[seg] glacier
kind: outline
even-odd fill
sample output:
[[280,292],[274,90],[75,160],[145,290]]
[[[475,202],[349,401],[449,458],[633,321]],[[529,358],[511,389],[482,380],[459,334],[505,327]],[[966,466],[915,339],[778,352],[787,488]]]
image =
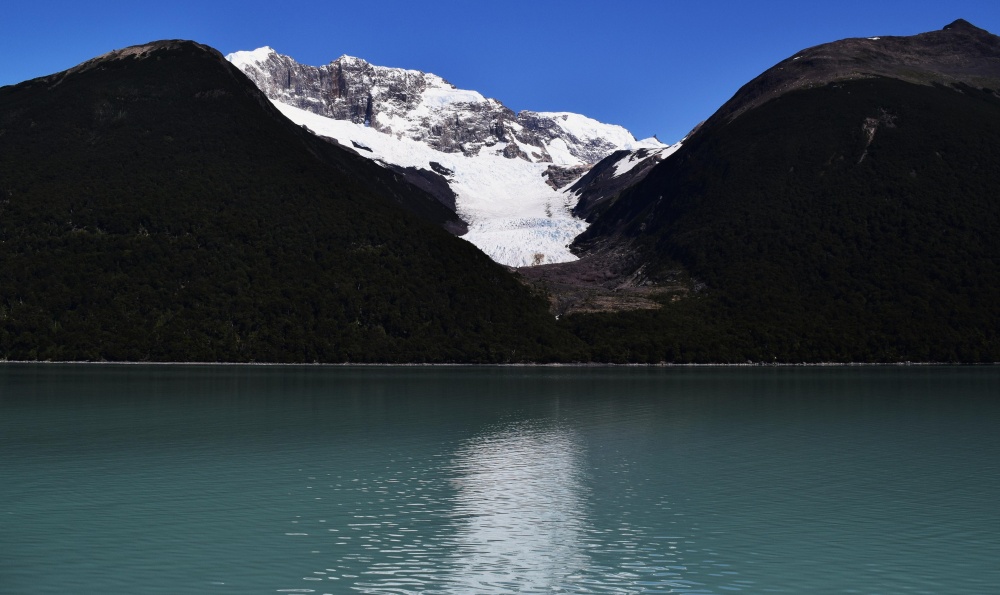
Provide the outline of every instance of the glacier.
[[371,65],[359,58],[344,55],[322,68],[302,65],[268,47],[230,54],[225,57],[256,83],[284,116],[320,136],[332,138],[345,147],[365,147],[357,153],[384,165],[451,171],[445,176],[456,197],[456,212],[469,226],[463,237],[499,263],[513,267],[576,261],[568,246],[589,224],[571,213],[578,197],[568,191],[574,179],[557,187],[549,178],[550,168],[565,168],[579,179],[589,166],[618,150],[667,149],[658,139],[636,140],[625,128],[567,112],[514,112],[495,99],[487,98],[475,91],[458,89],[435,74]]

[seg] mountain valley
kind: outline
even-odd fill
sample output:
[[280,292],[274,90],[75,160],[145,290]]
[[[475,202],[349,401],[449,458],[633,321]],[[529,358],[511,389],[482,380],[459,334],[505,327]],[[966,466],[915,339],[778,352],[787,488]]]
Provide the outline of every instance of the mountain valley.
[[802,50],[753,79],[681,142],[637,141],[624,129],[565,112],[515,112],[477,92],[457,89],[436,75],[377,66],[347,55],[323,67],[304,66],[268,48],[226,55],[191,41],[163,41],[117,50],[60,73],[0,89],[0,359],[121,361],[774,363],[779,362],[999,362],[1000,347],[1000,38],[960,19],[941,30],[913,36],[846,39]]

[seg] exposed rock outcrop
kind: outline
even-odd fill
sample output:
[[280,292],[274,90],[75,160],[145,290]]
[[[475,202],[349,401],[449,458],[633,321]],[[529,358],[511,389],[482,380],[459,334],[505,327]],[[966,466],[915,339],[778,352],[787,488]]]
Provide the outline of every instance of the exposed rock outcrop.
[[412,70],[375,66],[359,58],[344,56],[321,67],[304,65],[268,47],[248,52],[237,52],[226,57],[255,82],[271,99],[331,118],[371,127],[386,134],[420,141],[439,151],[472,155],[488,150],[512,159],[522,159],[532,162],[550,162],[560,166],[588,165],[598,162],[614,150],[656,145],[649,142],[639,143],[623,127],[601,123],[574,113],[523,111],[517,114],[497,100],[484,97],[478,92],[458,89],[437,75]]

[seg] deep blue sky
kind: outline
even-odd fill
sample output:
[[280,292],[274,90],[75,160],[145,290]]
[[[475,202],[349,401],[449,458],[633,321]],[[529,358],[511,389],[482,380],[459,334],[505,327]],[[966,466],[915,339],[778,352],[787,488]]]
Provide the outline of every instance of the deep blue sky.
[[937,29],[960,17],[994,33],[1000,33],[1000,3],[995,0],[919,0],[811,2],[807,0],[746,2],[647,0],[509,0],[504,2],[388,0],[365,2],[278,0],[217,3],[210,0],[145,1],[86,3],[11,0],[0,17],[0,86],[63,70],[108,50],[165,38],[195,39],[226,53],[268,45],[306,64],[321,65],[347,53],[377,64],[423,70],[438,74],[457,86],[498,98],[514,110],[573,111],[626,127],[639,138],[656,134],[665,142],[677,141],[757,74],[803,48],[847,37],[912,34]]

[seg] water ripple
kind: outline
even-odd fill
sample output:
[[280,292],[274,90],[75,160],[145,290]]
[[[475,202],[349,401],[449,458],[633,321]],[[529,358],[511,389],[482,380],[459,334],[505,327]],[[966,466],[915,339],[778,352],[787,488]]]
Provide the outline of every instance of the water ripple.
[[999,583],[1000,487],[1000,376],[995,369],[741,370],[378,369],[374,370],[199,368],[114,368],[109,381],[100,368],[14,367],[7,377],[0,368],[0,593],[74,593],[82,587],[101,593],[409,593],[454,595],[469,593],[884,593],[969,595],[990,592]]
[[[624,502],[636,497],[630,487],[621,490],[622,507],[609,519],[595,513],[591,482],[587,445],[579,433],[566,424],[524,420],[496,425],[457,444],[449,456],[407,461],[408,465],[391,467],[393,473],[336,479],[325,488],[338,494],[339,503],[353,506],[340,511],[326,510],[316,524],[326,524],[323,551],[336,553],[309,581],[347,579],[355,591],[374,594],[405,593],[447,594],[556,593],[705,593],[699,582],[690,578],[691,569],[707,563],[699,559],[691,538],[666,534],[667,527],[650,527],[629,522],[630,512]],[[741,590],[746,584],[735,581],[723,581],[732,590]],[[614,475],[628,474],[628,464],[615,465]],[[306,532],[286,532],[290,536],[306,536]],[[290,522],[299,525],[309,523],[301,518]],[[663,508],[662,501],[651,504],[651,508]]]

